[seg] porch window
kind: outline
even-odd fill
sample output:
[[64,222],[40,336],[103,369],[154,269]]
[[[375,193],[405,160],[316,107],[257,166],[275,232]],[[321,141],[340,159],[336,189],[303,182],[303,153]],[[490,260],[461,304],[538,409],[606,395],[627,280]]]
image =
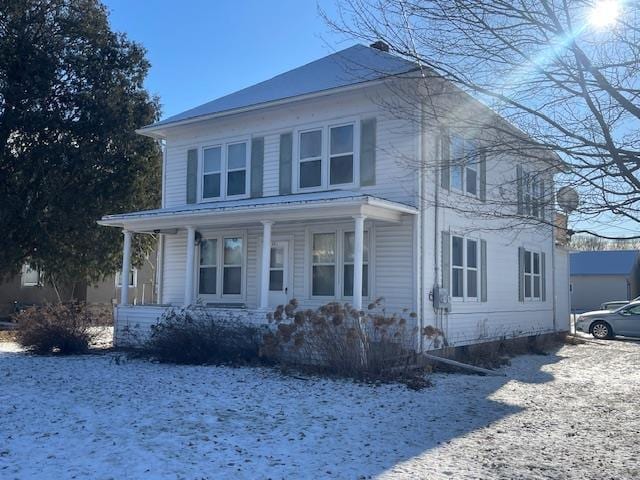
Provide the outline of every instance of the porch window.
[[33,269],[27,264],[25,264],[22,269],[21,276],[21,286],[42,286],[41,272],[37,269]]
[[335,278],[336,256],[336,233],[317,233],[313,235],[312,260],[312,296],[328,296],[333,297],[335,294]]
[[318,187],[322,185],[322,130],[319,129],[300,133],[299,144],[299,188],[307,188]]
[[[354,267],[353,263],[354,259],[354,250],[355,232],[344,232],[344,250],[343,273],[343,295],[346,297],[353,297],[353,289]],[[368,265],[369,255],[369,238],[368,231],[364,231],[363,265],[362,284],[362,293],[363,297],[368,296],[368,275],[369,269]]]
[[478,298],[478,241],[458,236],[451,236],[451,296],[454,298],[465,298],[474,299]]
[[232,238],[224,238],[224,244],[223,267],[223,294],[236,295],[240,295],[242,290],[242,253],[243,249],[242,242],[242,238],[236,237]]
[[530,300],[541,300],[541,256],[539,252],[534,252],[526,250],[524,252],[524,298]]
[[330,128],[330,149],[329,172],[329,183],[332,185],[353,183],[354,179],[354,126],[352,124],[340,126]]
[[217,239],[210,239],[201,241],[200,246],[199,286],[199,293],[202,294],[215,295],[217,292]]
[[221,184],[222,154],[222,150],[220,146],[217,147],[205,148],[203,156],[204,157],[203,170],[203,199],[213,198],[221,197]]
[[[137,269],[133,268],[132,267],[129,271],[128,280],[128,286],[131,287],[136,287],[137,285]],[[117,271],[115,277],[115,284],[117,288],[121,288],[122,286],[121,275],[121,271]]]

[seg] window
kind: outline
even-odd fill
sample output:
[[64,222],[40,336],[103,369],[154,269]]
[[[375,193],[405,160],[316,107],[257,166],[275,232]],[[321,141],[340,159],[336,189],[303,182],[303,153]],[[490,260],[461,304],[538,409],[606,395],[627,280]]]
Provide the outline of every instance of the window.
[[330,150],[329,173],[329,181],[330,185],[345,184],[351,184],[354,180],[354,125],[345,125],[330,128]]
[[28,265],[24,265],[22,269],[21,276],[21,286],[42,286],[41,277],[41,272],[37,269],[32,268]]
[[[345,232],[344,237],[343,277],[343,294],[345,297],[349,297],[353,296],[353,287],[354,267],[353,263],[354,259],[354,250],[355,232]],[[363,265],[362,282],[362,294],[364,297],[368,296],[368,284],[369,236],[367,230],[364,233]]]
[[241,295],[242,263],[242,238],[224,238],[224,253],[223,276],[223,294]]
[[542,296],[542,286],[541,253],[524,250],[524,263],[523,267],[524,275],[524,298],[530,300],[540,300]]
[[204,158],[203,167],[203,199],[221,197],[221,172],[222,164],[221,155],[222,150],[220,146],[204,149],[203,158]]
[[335,276],[336,254],[336,233],[317,233],[313,235],[312,256],[312,296],[335,296]]
[[203,148],[202,177],[202,200],[243,196],[247,194],[248,186],[247,166],[248,162],[248,152],[247,141]]
[[245,195],[246,191],[246,179],[247,147],[247,143],[235,143],[227,146],[227,196]]
[[308,188],[317,187],[322,185],[322,130],[315,130],[300,133],[299,152],[299,188]]
[[199,294],[213,295],[217,294],[217,239],[210,239],[206,240],[202,240],[200,244],[199,280]]
[[451,188],[477,196],[479,188],[478,187],[479,176],[478,169],[478,155],[476,143],[457,135],[452,135],[450,142],[451,161],[450,164],[450,184]]
[[479,270],[478,261],[479,257],[478,250],[479,241],[458,236],[451,236],[451,296],[455,298],[470,299],[478,299]]
[[237,297],[242,295],[244,247],[244,240],[242,236],[221,236],[200,240],[199,251],[198,294],[205,296],[226,297],[224,296]]
[[357,182],[358,171],[355,167],[356,163],[358,142],[354,141],[360,133],[356,123],[347,123],[335,125],[327,125],[303,131],[298,134],[297,167],[297,186],[298,190],[325,188],[333,186],[352,185]]
[[529,173],[523,173],[523,191],[524,213],[527,215],[537,218],[544,218],[544,187],[543,183],[536,175]]
[[[132,267],[129,271],[128,280],[128,286],[131,287],[135,287],[137,284],[137,269],[133,268]],[[121,276],[121,271],[117,271],[115,277],[115,284],[117,288],[121,288],[122,287]]]

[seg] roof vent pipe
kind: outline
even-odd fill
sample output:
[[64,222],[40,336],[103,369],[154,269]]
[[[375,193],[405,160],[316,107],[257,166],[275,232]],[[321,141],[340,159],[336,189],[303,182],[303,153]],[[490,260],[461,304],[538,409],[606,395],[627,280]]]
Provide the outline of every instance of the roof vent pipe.
[[384,52],[389,52],[389,45],[383,41],[380,40],[370,44],[370,47]]

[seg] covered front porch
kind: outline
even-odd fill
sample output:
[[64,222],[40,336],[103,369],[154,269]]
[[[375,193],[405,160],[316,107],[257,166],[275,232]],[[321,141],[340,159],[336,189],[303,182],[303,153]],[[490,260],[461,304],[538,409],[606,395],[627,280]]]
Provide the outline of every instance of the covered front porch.
[[159,283],[159,305],[131,306],[125,289],[116,310],[116,342],[122,338],[121,332],[143,331],[156,322],[167,308],[195,306],[215,310],[217,315],[225,315],[245,321],[265,323],[267,312],[295,297],[303,306],[312,308],[331,301],[345,301],[360,309],[367,300],[394,290],[398,285],[385,285],[379,280],[387,269],[391,282],[399,282],[403,272],[407,282],[397,300],[405,308],[412,308],[413,298],[405,295],[412,288],[413,250],[414,207],[354,192],[333,191],[197,204],[104,217],[100,224],[121,228],[124,236],[122,271],[127,273],[131,266],[131,248],[133,235],[153,233],[160,236]]

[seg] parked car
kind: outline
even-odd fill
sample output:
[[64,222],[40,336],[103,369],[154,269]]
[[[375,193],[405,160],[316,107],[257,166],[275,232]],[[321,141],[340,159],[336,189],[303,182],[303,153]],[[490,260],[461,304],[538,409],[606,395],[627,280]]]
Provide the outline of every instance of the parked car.
[[613,311],[618,309],[630,303],[630,301],[628,300],[621,300],[619,301],[611,301],[603,303],[599,306],[601,310]]
[[612,338],[618,335],[623,336],[640,337],[640,301],[633,301],[613,311],[607,310],[603,310],[588,312],[580,315],[576,320],[576,330],[585,333],[592,334],[595,338],[602,339]]

